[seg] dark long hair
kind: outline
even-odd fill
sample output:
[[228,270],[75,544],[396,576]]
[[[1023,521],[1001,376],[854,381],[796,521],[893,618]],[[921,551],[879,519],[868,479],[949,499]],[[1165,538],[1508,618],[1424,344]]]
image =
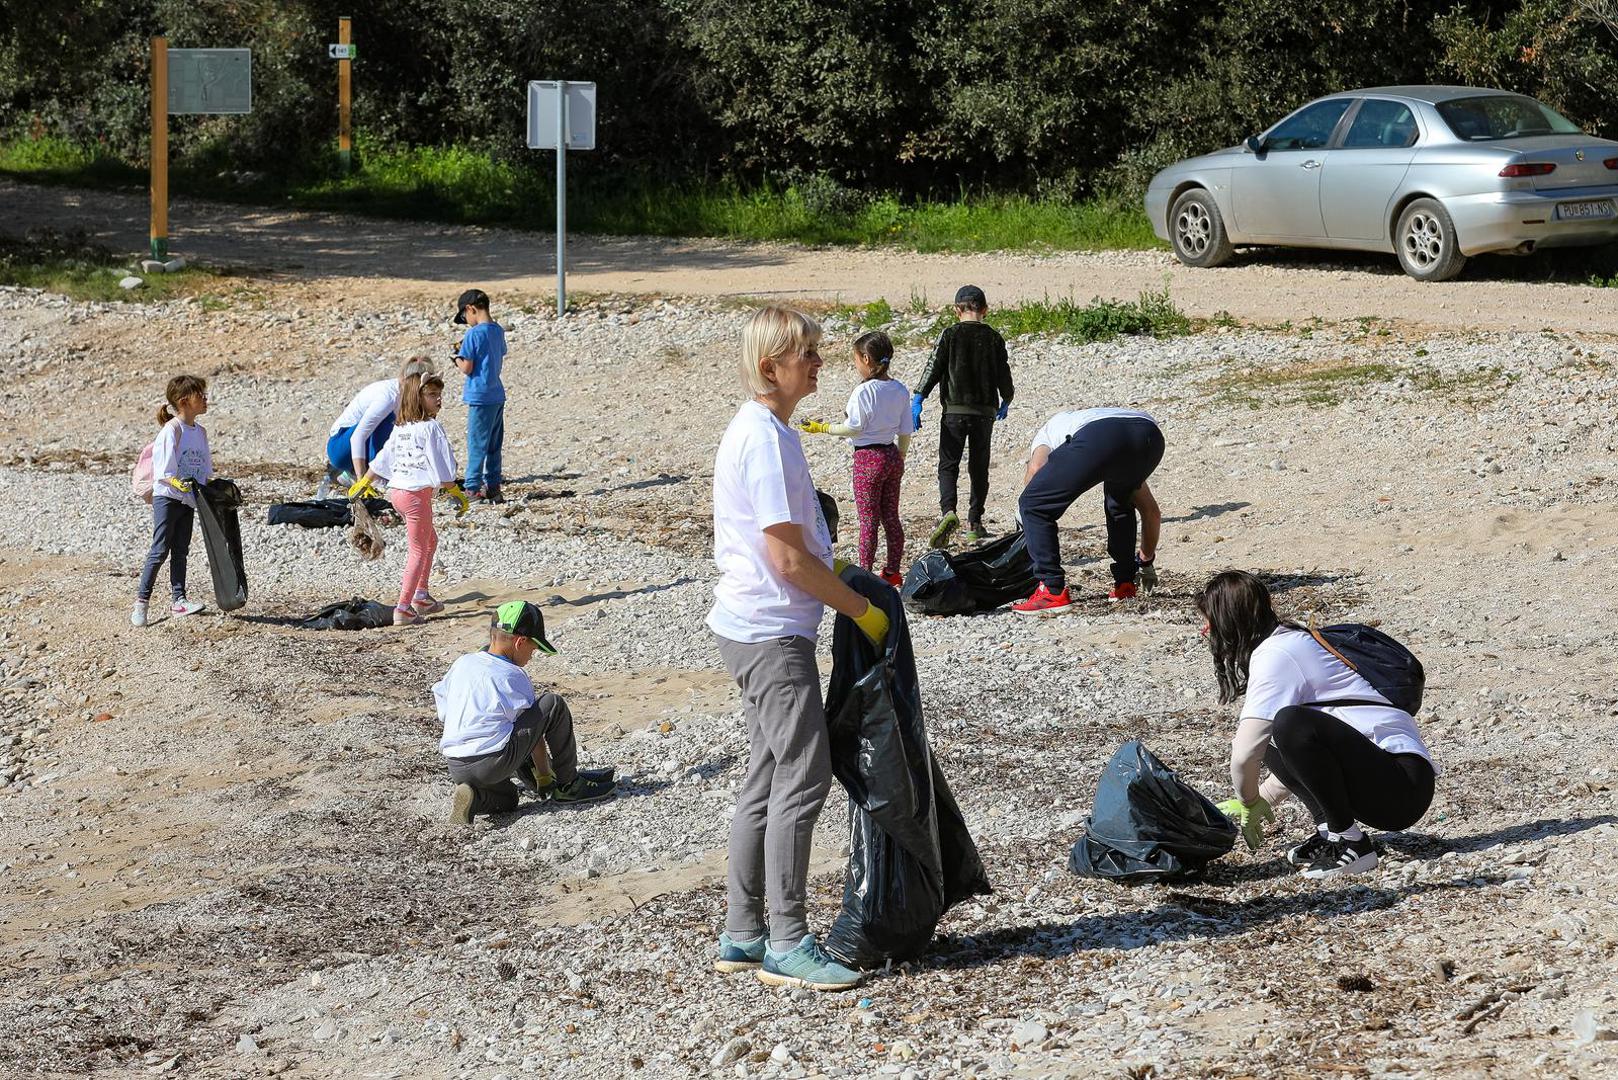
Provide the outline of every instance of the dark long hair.
[[1231,570],[1217,574],[1206,583],[1195,597],[1195,607],[1209,621],[1208,642],[1213,657],[1222,704],[1230,702],[1246,692],[1251,654],[1282,623],[1275,614],[1270,593],[1264,582],[1251,573]]

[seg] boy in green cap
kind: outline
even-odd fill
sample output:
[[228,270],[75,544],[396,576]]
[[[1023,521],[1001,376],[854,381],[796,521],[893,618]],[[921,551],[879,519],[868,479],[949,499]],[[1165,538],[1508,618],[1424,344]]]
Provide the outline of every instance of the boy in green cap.
[[492,620],[487,648],[459,658],[432,690],[444,731],[439,746],[456,787],[450,822],[470,825],[473,815],[510,812],[518,803],[518,788],[510,782],[514,777],[538,795],[569,803],[593,801],[614,795],[615,770],[578,770],[571,712],[562,698],[553,693],[537,694],[524,669],[537,651],[553,656],[557,650],[545,638],[543,616],[537,605],[514,600],[498,607]]

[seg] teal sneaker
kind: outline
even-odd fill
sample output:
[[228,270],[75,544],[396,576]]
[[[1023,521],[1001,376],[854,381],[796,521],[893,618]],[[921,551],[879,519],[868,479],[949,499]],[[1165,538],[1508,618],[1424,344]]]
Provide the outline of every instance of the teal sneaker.
[[740,941],[733,940],[727,932],[722,932],[719,938],[719,954],[713,966],[717,972],[729,974],[747,970],[757,970],[763,961],[767,946],[767,936],[762,932],[752,939]]
[[765,949],[758,977],[764,983],[775,986],[802,987],[819,991],[840,991],[854,988],[864,979],[862,974],[835,961],[819,948],[812,934],[806,934],[796,948],[781,954],[770,948]]
[[935,549],[945,547],[950,537],[960,525],[958,514],[954,511],[946,512],[929,537],[929,546]]

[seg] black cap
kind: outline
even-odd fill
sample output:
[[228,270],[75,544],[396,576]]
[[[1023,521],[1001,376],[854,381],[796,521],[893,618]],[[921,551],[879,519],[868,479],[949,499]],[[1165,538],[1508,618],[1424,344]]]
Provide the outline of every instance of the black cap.
[[516,636],[528,638],[543,652],[555,656],[557,649],[545,638],[543,614],[536,605],[522,601],[510,601],[497,608],[492,620],[493,627]]
[[987,309],[987,299],[982,289],[974,285],[966,285],[957,290],[954,301],[954,306],[978,309]]
[[464,313],[465,307],[472,306],[487,310],[490,304],[489,296],[481,289],[468,289],[460,295],[453,322],[457,324],[466,324],[466,319]]

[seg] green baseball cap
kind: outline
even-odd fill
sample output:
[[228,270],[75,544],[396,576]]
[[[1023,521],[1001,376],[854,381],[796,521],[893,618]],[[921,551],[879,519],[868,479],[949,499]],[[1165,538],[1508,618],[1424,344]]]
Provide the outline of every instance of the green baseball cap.
[[498,607],[493,618],[493,626],[503,631],[531,640],[540,651],[548,655],[555,655],[558,650],[545,638],[543,614],[536,605],[523,601],[510,601]]

